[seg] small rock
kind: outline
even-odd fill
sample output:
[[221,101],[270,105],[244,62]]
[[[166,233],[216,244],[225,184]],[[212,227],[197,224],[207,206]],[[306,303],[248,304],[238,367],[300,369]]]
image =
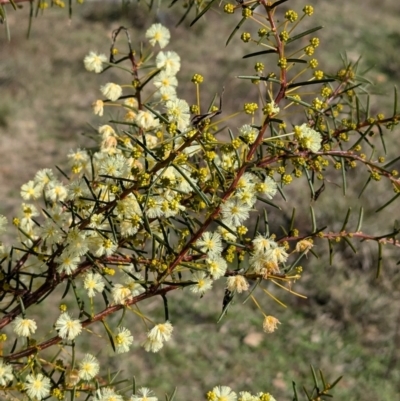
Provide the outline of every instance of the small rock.
[[251,347],[255,347],[259,346],[262,341],[264,337],[264,336],[262,333],[258,332],[251,332],[244,337],[243,342],[245,344]]

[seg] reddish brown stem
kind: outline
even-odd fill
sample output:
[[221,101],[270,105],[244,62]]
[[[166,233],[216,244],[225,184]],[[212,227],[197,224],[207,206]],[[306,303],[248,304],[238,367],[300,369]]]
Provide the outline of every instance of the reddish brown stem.
[[[3,356],[3,359],[7,361],[21,359],[19,358],[27,357],[40,351],[56,344],[63,340],[58,336],[52,338],[34,346],[28,348],[22,351],[9,355]],[[163,295],[173,290],[180,288],[179,286],[170,285],[170,286],[153,291],[149,291],[136,297],[131,300],[126,302],[126,306],[133,305],[145,299],[153,297],[157,295]],[[107,316],[125,307],[125,305],[114,305],[105,309],[91,318],[89,318],[81,323],[83,328],[84,328],[95,322],[103,320]]]
[[[14,0],[14,3],[31,2],[35,1],[33,0]],[[10,4],[10,1],[8,0],[0,0],[0,4]]]

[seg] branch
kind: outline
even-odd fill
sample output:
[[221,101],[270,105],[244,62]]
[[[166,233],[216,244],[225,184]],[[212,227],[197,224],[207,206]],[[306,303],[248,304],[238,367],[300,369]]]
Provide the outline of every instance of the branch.
[[[15,3],[29,2],[33,2],[35,0],[13,0],[12,2]],[[11,2],[10,0],[0,0],[0,5],[6,4],[10,4]]]
[[[128,301],[123,305],[114,305],[107,308],[100,312],[94,316],[82,322],[81,323],[83,328],[84,328],[95,322],[103,320],[107,316],[127,306],[133,305],[145,299],[147,299],[157,295],[163,295],[170,291],[175,290],[182,287],[171,285],[170,286],[154,291],[150,291],[140,295]],[[15,360],[32,355],[40,351],[56,344],[63,340],[58,335],[52,338],[34,346],[25,349],[25,350],[9,355],[3,356],[2,358],[7,361]]]
[[318,232],[317,234],[313,233],[308,234],[300,236],[288,236],[280,238],[277,242],[281,243],[287,241],[297,241],[313,237],[317,237],[317,238],[334,240],[338,238],[358,238],[361,242],[366,241],[375,241],[382,244],[390,244],[400,248],[400,241],[393,237],[400,232],[397,231],[387,234],[379,236],[375,236],[364,233],[360,231],[356,232],[341,231],[343,232],[327,232],[329,233]]

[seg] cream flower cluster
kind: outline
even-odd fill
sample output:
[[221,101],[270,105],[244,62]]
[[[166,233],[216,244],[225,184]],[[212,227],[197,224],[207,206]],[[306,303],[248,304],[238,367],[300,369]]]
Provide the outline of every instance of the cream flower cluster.
[[5,364],[1,358],[0,361],[0,386],[6,387],[13,379],[14,378],[13,373],[12,365],[6,363]]
[[129,274],[122,274],[122,283],[118,283],[113,286],[111,293],[114,303],[115,304],[120,304],[122,305],[131,300],[135,297],[143,293],[146,290],[140,282],[144,282],[144,279],[140,273],[135,273],[129,272]]
[[[208,273],[210,278],[203,274],[195,273],[191,280],[197,280],[198,284],[192,288],[192,291],[202,294],[211,288],[212,281],[210,279],[217,279],[223,276],[227,269],[227,263],[221,256],[224,247],[222,241],[236,241],[237,237],[236,230],[243,226],[250,217],[250,213],[253,209],[257,200],[257,196],[263,196],[271,199],[277,193],[277,183],[270,177],[266,175],[263,179],[252,173],[245,173],[239,179],[233,195],[229,200],[221,204],[221,214],[223,226],[219,226],[216,232],[205,232],[202,236],[195,244],[201,252],[207,255],[205,262]],[[247,281],[239,276],[235,278],[231,277],[227,282],[227,288],[231,291],[241,292],[248,289]],[[247,126],[243,129],[247,130],[251,127]]]
[[300,126],[295,126],[295,133],[299,140],[300,145],[304,148],[311,150],[313,152],[318,152],[321,147],[322,138],[321,134],[316,131],[308,126],[308,125],[304,123]]
[[80,334],[82,330],[82,326],[79,319],[72,319],[68,312],[65,312],[60,315],[55,324],[55,327],[58,332],[58,335],[63,339],[69,340],[73,340]]
[[136,393],[132,395],[129,399],[125,398],[117,393],[114,389],[108,387],[104,387],[97,390],[95,396],[94,401],[122,401],[126,400],[133,401],[158,401],[158,399],[149,388],[143,387],[138,389]]
[[230,387],[226,386],[217,386],[207,393],[207,401],[276,401],[274,397],[271,394],[267,393],[260,392],[254,395],[247,391],[242,391],[238,393],[234,392]]
[[79,378],[85,381],[89,381],[95,377],[99,372],[100,368],[99,361],[94,356],[90,354],[86,354],[82,360],[79,365],[79,369],[78,374]]
[[190,287],[192,292],[202,295],[207,291],[211,289],[213,280],[216,280],[224,276],[227,269],[227,262],[221,255],[223,250],[222,237],[218,232],[210,232],[208,231],[202,234],[201,238],[196,241],[196,246],[201,252],[207,256],[204,260],[204,271],[197,271],[192,274],[192,281],[196,281],[196,284]]
[[253,239],[253,252],[249,260],[252,271],[265,277],[269,274],[279,273],[281,264],[286,262],[287,258],[289,256],[284,247],[280,246],[272,239],[258,234],[256,238]]
[[240,177],[240,178],[233,196],[221,206],[222,222],[229,227],[236,228],[243,224],[250,216],[250,212],[253,208],[257,200],[257,196],[264,196],[270,199],[274,197],[277,191],[277,184],[271,177],[267,176],[263,179],[253,173],[247,172]]
[[[154,100],[161,103],[167,114],[168,122],[176,124],[177,129],[181,131],[188,129],[190,122],[190,118],[189,107],[186,101],[177,98],[176,90],[178,83],[176,76],[181,67],[181,62],[180,57],[175,51],[166,51],[160,50],[155,58],[155,70],[153,76],[152,83],[157,90],[153,93]],[[139,105],[133,93],[123,96],[123,87],[113,82],[109,82],[99,88],[106,100],[97,99],[93,104],[93,110],[96,115],[103,116],[105,106],[116,103],[126,108],[125,121],[132,123],[143,130],[151,132],[157,129],[160,125],[160,120],[156,114],[149,110],[143,109],[138,109]],[[152,47],[158,45],[162,49],[168,45],[170,37],[169,29],[158,23],[152,25],[147,31],[145,35]],[[106,59],[105,55],[98,55],[94,52],[90,52],[84,59],[84,63],[87,70],[98,73],[103,70]],[[107,143],[103,142],[102,148],[107,148]],[[122,104],[118,103],[121,98],[125,99]]]
[[34,334],[37,328],[36,322],[32,319],[26,319],[19,316],[14,320],[13,324],[14,326],[14,331],[17,336],[25,337],[29,337],[30,335]]
[[25,377],[24,388],[28,396],[33,399],[41,400],[46,397],[50,395],[51,382],[49,378],[40,373],[36,375],[32,374],[28,374],[26,378]]
[[7,227],[8,221],[6,217],[2,215],[0,215],[0,234],[3,234],[7,229]]
[[173,328],[172,324],[168,321],[164,322],[166,323],[156,325],[147,333],[147,337],[146,341],[142,344],[143,348],[148,352],[157,352],[163,347],[164,343],[170,340],[172,335]]
[[147,30],[145,35],[148,40],[153,47],[157,44],[161,47],[159,48],[163,48],[169,43],[170,37],[170,33],[168,29],[161,24],[157,23],[155,24],[154,24]]
[[133,337],[129,329],[128,329],[124,327],[118,327],[118,332],[116,336],[114,341],[115,343],[116,353],[121,354],[119,353],[124,353],[129,351],[129,347],[133,344]]
[[103,54],[98,54],[92,51],[84,58],[84,64],[85,68],[89,71],[92,71],[96,73],[100,73],[102,72],[104,68],[104,64],[107,60],[107,57]]

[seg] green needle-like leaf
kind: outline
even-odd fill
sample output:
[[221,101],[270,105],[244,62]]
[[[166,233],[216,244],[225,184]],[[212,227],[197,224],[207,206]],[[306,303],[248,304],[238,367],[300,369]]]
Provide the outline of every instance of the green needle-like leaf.
[[351,212],[351,208],[349,208],[346,215],[344,222],[340,231],[344,231],[346,228],[349,218]]
[[278,79],[270,77],[263,77],[256,75],[249,75],[251,76],[245,75],[246,76],[239,75],[241,76],[237,76],[237,78],[242,79],[255,80],[268,81],[273,82],[278,84],[282,84],[281,83]]
[[292,214],[289,227],[289,231],[291,232],[293,230],[294,226],[295,217],[296,213],[296,209],[294,208],[293,207]]
[[206,195],[200,190],[197,186],[186,174],[178,165],[174,164],[172,164],[175,169],[177,170],[193,189],[201,198],[206,204],[208,206],[210,206],[210,202]]
[[347,190],[347,184],[346,173],[345,164],[345,160],[343,157],[341,160],[341,161],[342,181],[343,179],[343,194],[345,197]]
[[115,352],[116,348],[115,347],[114,338],[112,332],[105,321],[103,320],[101,320],[101,322],[103,325],[105,329],[111,345],[114,352]]
[[289,58],[288,57],[287,62],[294,63],[307,64],[307,60],[295,58]]
[[[231,129],[229,128],[228,127],[228,132],[230,136],[232,142],[235,138],[234,137],[234,135]],[[237,149],[235,148],[234,147],[235,154],[238,162],[240,161],[240,157]]]
[[234,36],[235,34],[240,28],[246,20],[245,16],[244,18],[241,19],[241,20],[236,26],[229,36],[226,43],[226,47],[228,45]]
[[5,20],[6,18],[5,9],[4,11],[4,7],[1,3],[0,6],[0,21],[2,24]]
[[245,304],[247,301],[251,296],[257,287],[258,287],[262,280],[261,278],[257,278],[257,279],[254,285],[249,292],[249,293],[246,297],[242,303],[243,304]]
[[354,148],[362,141],[366,139],[366,137],[369,133],[373,127],[373,123],[372,125],[370,125],[364,133],[359,132],[361,131],[356,131],[358,132],[362,135],[360,137],[352,146],[352,148]]
[[[149,75],[145,81],[141,82],[140,87],[139,86],[138,90],[142,90],[153,78],[161,72],[161,69],[160,69]],[[148,110],[152,111],[154,114],[154,111],[150,109]],[[146,103],[144,106],[147,108],[147,107]]]
[[384,151],[385,156],[387,154],[387,150],[385,141],[382,129],[380,125],[377,125],[377,129],[378,128],[381,141]]
[[162,294],[161,296],[163,300],[164,310],[165,321],[168,321],[169,319],[169,313],[168,302],[167,298],[165,294]]
[[220,220],[219,219],[215,219],[214,222],[221,226],[229,232],[235,236],[238,234],[233,230],[232,229],[232,228],[228,226]]
[[287,199],[284,193],[282,188],[279,186],[277,186],[277,189],[280,194],[285,201],[287,201]]
[[223,309],[217,321],[217,323],[219,323],[225,315],[227,312],[234,298],[234,293],[233,293],[228,290],[226,290],[225,293],[225,295],[223,299]]
[[330,384],[330,387],[331,389],[335,387],[342,378],[344,376],[340,376],[340,377],[336,379],[333,383]]
[[305,36],[309,34],[317,31],[323,28],[323,26],[318,26],[314,28],[312,28],[310,29],[294,36],[288,39],[289,40],[285,43],[288,44]]
[[173,392],[171,396],[168,397],[167,395],[167,401],[173,401],[176,395],[177,391],[177,387],[175,387]]
[[6,34],[8,42],[12,41],[11,40],[11,36],[9,26],[9,20],[8,20],[6,8],[1,5],[1,20],[2,24],[4,21],[5,25]]
[[379,212],[385,208],[398,198],[400,195],[400,193],[396,194],[394,197],[393,196],[390,200],[380,207],[375,211],[376,213]]
[[317,229],[315,214],[314,210],[312,206],[310,206],[310,210],[312,223],[312,233],[315,233]]
[[323,384],[323,388],[326,389],[328,388],[328,386],[325,379],[323,374],[321,370],[319,370],[320,377]]
[[18,342],[18,337],[16,337],[14,342],[11,348],[10,352],[11,354],[14,353],[15,350],[17,346]]
[[178,27],[186,18],[190,12],[192,8],[195,3],[194,2],[190,2],[190,3],[185,12],[181,18],[177,23],[175,26]]
[[23,301],[21,297],[18,297],[19,305],[20,303],[21,312],[22,316],[25,316],[25,307]]
[[227,239],[226,243],[229,245],[232,245],[239,248],[246,249],[247,247],[246,245],[235,242],[229,241]]
[[202,10],[191,23],[190,26],[192,26],[208,11],[211,7],[215,1],[216,0],[211,0],[203,10],[202,8]]
[[363,207],[360,207],[359,215],[358,220],[356,231],[357,232],[359,232],[361,230],[363,219],[364,210]]
[[126,308],[124,308],[123,307],[121,316],[118,322],[116,327],[120,327],[124,320],[126,313]]
[[264,216],[265,232],[267,237],[271,236],[270,235],[269,228],[269,224],[267,211],[268,210],[264,209]]
[[313,401],[306,388],[304,387],[306,386],[303,386],[303,390],[305,393],[307,397],[308,401]]
[[317,259],[319,259],[319,256],[313,249],[309,249],[309,252]]
[[[213,168],[215,171],[217,175],[219,181],[222,188],[224,188],[225,183],[226,181],[222,171],[221,171],[220,167],[216,164],[214,160],[211,163]],[[213,170],[211,169],[210,169],[211,171]]]
[[149,104],[144,104],[144,107],[148,109],[150,111],[158,118],[163,122],[167,124],[169,123],[168,119],[167,119],[155,110],[148,105]]
[[312,365],[310,365],[310,367],[313,378],[315,388],[316,388],[320,387],[318,385],[317,377],[314,369]]
[[[240,28],[247,19],[246,17],[243,17],[239,23],[236,26],[229,36],[226,43],[226,47],[228,45],[235,34]],[[258,2],[255,2],[249,9],[253,11],[259,5]],[[211,0],[213,1],[215,0]]]
[[[172,281],[163,281],[163,284],[176,286],[179,287],[184,287],[191,286],[198,283],[195,281],[191,281],[191,280],[189,281],[183,281],[185,282],[179,281],[176,282]],[[183,263],[180,265],[189,267],[191,269],[200,271],[204,271],[204,268],[197,268],[190,265],[184,264]]]
[[395,163],[400,160],[400,156],[397,157],[389,162],[383,166],[385,169],[389,167],[391,165]]
[[17,10],[17,6],[14,0],[9,0],[9,1],[12,6],[14,10]]
[[308,108],[309,108],[313,109],[312,105],[308,103],[297,99],[291,96],[286,96],[287,99],[297,104],[305,106]]
[[290,0],[280,0],[275,2],[270,6],[268,6],[270,10],[274,9],[276,7]]
[[309,173],[308,169],[305,167],[303,167],[303,170],[307,178],[307,179],[311,193],[311,199],[314,199],[315,197],[315,191],[313,185],[312,180]]
[[307,252],[308,251],[306,248],[306,250],[299,254],[299,255],[295,261],[285,270],[286,275],[287,274],[293,270],[296,267]]
[[136,379],[134,375],[132,378],[132,393],[135,394],[136,394]]
[[357,96],[355,97],[356,103],[356,107],[357,121],[357,125],[359,125],[361,120],[360,117],[360,104],[359,97]]
[[281,207],[280,207],[272,202],[266,199],[259,196],[256,196],[256,198],[262,202],[263,202],[273,207],[279,209],[277,210],[282,210]]
[[371,181],[372,179],[373,178],[369,177],[363,187],[358,197],[359,198],[361,197],[367,186]]
[[359,83],[349,87],[347,87],[343,90],[339,92],[338,93],[336,96],[341,96],[341,95],[346,93],[351,90],[356,88],[362,85],[362,84]]
[[330,265],[332,265],[333,259],[333,249],[332,242],[329,238],[328,240],[329,252],[329,259]]
[[382,267],[382,260],[383,262],[382,255],[382,243],[380,242],[378,242],[378,262],[377,269],[376,278],[380,278],[379,277]]
[[273,53],[277,53],[277,50],[273,49],[269,49],[271,50],[265,50],[248,54],[242,57],[244,59],[245,59],[262,55],[267,54]]
[[298,395],[297,392],[296,384],[293,380],[292,384],[293,390],[293,401],[299,401]]
[[[315,80],[305,81],[294,83],[292,83],[288,85],[288,89],[295,87],[299,87],[304,86],[318,84],[330,82],[332,82],[336,80],[332,78],[327,78],[325,79]],[[288,98],[290,98],[289,95]],[[295,60],[294,58],[293,60]],[[299,60],[298,62],[300,62]]]
[[357,253],[357,252],[354,246],[351,242],[349,238],[345,236],[343,237],[342,237],[352,250],[356,255]]

